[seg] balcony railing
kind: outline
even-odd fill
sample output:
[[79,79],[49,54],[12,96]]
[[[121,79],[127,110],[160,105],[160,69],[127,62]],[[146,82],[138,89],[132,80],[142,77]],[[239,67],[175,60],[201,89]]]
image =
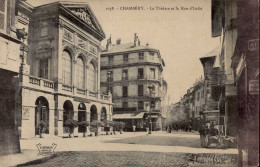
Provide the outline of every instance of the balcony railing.
[[24,85],[38,89],[41,89],[45,90],[45,89],[47,90],[54,89],[54,85],[53,81],[45,79],[32,76],[23,75],[23,85],[26,86]]
[[86,93],[84,92],[87,92],[83,89],[77,88],[77,93],[80,94],[85,95]]
[[72,92],[72,86],[66,85],[62,85],[62,90]]
[[144,59],[134,58],[123,59],[123,58],[119,60],[107,61],[101,61],[101,66],[108,66],[119,65],[133,63],[138,63],[142,62],[142,63],[144,62],[161,64],[162,63],[160,58],[157,58],[151,59],[145,56]]
[[[112,102],[112,100],[111,96],[103,94],[99,94],[99,93],[86,90],[81,88],[77,88],[70,85],[60,84],[57,83],[56,87],[55,85],[55,90],[61,93],[66,94],[75,95],[75,97],[88,99],[103,100],[108,102]],[[50,80],[45,79],[32,76],[24,75],[23,76],[23,81],[21,85],[21,86],[30,87],[36,89],[38,89],[44,91],[54,92],[54,82]]]
[[41,79],[31,76],[29,76],[29,83],[37,85],[41,86],[40,85],[40,81]]
[[89,92],[89,96],[92,97],[96,97],[98,95],[94,92]]
[[54,84],[53,81],[43,80],[43,86],[49,88],[53,89],[54,88]]

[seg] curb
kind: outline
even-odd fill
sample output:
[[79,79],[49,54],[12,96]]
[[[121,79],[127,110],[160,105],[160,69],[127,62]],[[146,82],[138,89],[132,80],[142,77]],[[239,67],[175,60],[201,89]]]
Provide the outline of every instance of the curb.
[[56,157],[56,156],[59,154],[55,153],[53,154],[49,156],[48,156],[38,159],[26,162],[27,163],[24,163],[16,165],[18,167],[26,166],[31,165],[40,164],[45,162]]

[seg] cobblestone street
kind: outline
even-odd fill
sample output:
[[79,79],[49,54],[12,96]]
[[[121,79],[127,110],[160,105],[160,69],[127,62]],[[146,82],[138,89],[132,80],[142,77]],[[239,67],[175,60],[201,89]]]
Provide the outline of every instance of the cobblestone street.
[[173,153],[167,153],[147,152],[64,152],[59,154],[54,158],[46,162],[41,164],[31,165],[32,166],[45,166],[43,167],[57,166],[57,164],[60,166],[85,166],[106,167],[104,166],[111,167],[143,167],[147,166],[151,167],[162,166],[168,167],[172,166],[181,167],[188,166],[187,161],[182,157],[185,157],[185,154]]
[[55,140],[42,139],[38,140],[25,140],[21,141],[22,148],[35,149],[35,144],[40,142],[43,146],[47,146],[51,143],[57,144],[54,158],[44,161],[40,161],[23,165],[36,166],[93,166],[97,167],[102,166],[114,167],[119,166],[133,167],[158,166],[174,166],[178,167],[187,166],[211,166],[213,167],[236,166],[237,149],[212,149],[200,148],[199,143],[199,135],[192,132],[174,132],[170,134],[165,132],[155,132],[151,135],[141,132],[131,133],[127,133],[114,135],[93,137],[79,138],[61,139],[59,138]]

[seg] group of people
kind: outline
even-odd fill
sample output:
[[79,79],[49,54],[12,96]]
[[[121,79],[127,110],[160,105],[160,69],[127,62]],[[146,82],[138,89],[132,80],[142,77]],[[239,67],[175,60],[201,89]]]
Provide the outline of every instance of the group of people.
[[185,122],[177,122],[173,123],[166,127],[166,131],[169,133],[171,133],[172,130],[178,131],[181,130],[188,132],[189,131],[190,133],[192,129],[191,122],[187,121],[183,121]]
[[214,136],[218,135],[219,134],[218,130],[217,130],[214,122],[211,122],[209,127],[205,124],[201,123],[201,125],[199,127],[200,139],[201,143],[201,147],[205,147],[207,145],[206,141],[206,137],[207,135]]

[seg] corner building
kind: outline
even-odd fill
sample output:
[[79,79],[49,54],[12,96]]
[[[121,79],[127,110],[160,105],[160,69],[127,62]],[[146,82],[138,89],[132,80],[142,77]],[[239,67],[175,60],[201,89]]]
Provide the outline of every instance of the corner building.
[[[20,81],[19,87],[21,96],[20,100],[21,104],[21,116],[20,129],[22,138],[28,138],[38,136],[37,126],[41,120],[46,122],[46,127],[45,136],[48,137],[67,135],[68,131],[65,127],[66,120],[71,119],[80,121],[107,120],[112,120],[112,100],[110,96],[100,94],[100,43],[105,37],[104,33],[89,5],[85,3],[63,2],[56,2],[32,8],[32,12],[27,16],[29,20],[28,41],[28,56],[25,57],[22,75],[22,81]],[[75,129],[74,136],[80,136],[83,134],[83,129],[80,127]]]
[[[129,43],[121,44],[121,40],[119,38],[114,46],[111,42],[111,36],[105,48],[101,54],[101,91],[104,93],[110,91],[113,97],[113,119],[116,121],[122,121],[126,123],[125,130],[129,130],[132,131],[132,128],[135,124],[136,130],[145,130],[150,120],[150,113],[151,111],[152,126],[152,130],[158,130],[163,129],[166,112],[163,104],[165,104],[167,89],[167,83],[163,78],[163,69],[165,65],[158,49],[151,48],[148,44],[145,46],[141,46],[137,35],[135,33],[134,43]],[[148,89],[150,85],[151,90]]]

